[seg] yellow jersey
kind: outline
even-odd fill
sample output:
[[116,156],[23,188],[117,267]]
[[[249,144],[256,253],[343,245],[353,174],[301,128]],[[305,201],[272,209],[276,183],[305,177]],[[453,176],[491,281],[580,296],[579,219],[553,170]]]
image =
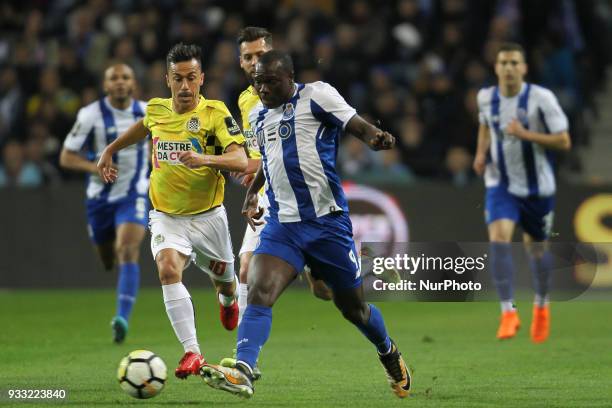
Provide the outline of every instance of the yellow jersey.
[[178,158],[180,152],[192,150],[206,155],[221,155],[230,144],[235,143],[242,145],[246,142],[239,127],[222,101],[208,100],[201,96],[197,107],[191,111],[181,114],[173,110],[172,99],[154,98],[148,102],[143,123],[150,131],[153,144],[152,155],[152,168],[149,193],[153,207],[160,211],[171,214],[184,215],[200,213],[222,204],[224,197],[224,188],[225,180],[220,171],[206,166],[194,170],[183,165]]
[[261,154],[259,148],[256,137],[250,126],[249,119],[249,114],[255,106],[260,100],[253,86],[250,86],[239,95],[238,104],[240,110],[242,123],[243,132],[246,139],[247,147],[249,151],[249,156],[252,158],[261,158]]

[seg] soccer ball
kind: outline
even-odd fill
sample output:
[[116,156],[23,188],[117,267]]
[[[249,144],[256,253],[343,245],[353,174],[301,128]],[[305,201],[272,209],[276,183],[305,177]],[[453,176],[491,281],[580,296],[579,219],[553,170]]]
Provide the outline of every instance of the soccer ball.
[[131,352],[121,360],[117,371],[117,375],[121,388],[128,394],[133,397],[141,399],[145,399],[153,397],[159,393],[164,387],[167,376],[167,367],[161,358],[152,352],[147,350],[136,350]]

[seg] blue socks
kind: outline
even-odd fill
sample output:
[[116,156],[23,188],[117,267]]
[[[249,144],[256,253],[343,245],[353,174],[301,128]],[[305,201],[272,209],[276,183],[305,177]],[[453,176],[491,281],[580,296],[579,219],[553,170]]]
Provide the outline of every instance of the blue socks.
[[270,307],[248,304],[243,315],[242,320],[238,328],[237,341],[237,353],[236,360],[248,364],[251,369],[256,366],[257,361],[260,350],[268,339],[271,330],[272,318],[272,310]]
[[380,354],[385,354],[390,351],[391,346],[391,342],[386,330],[383,317],[379,310],[373,305],[369,303],[370,312],[370,316],[367,324],[356,324],[357,328],[367,337],[369,341],[375,345]]
[[125,263],[119,265],[119,274],[117,288],[117,315],[123,317],[126,321],[129,319],[139,286],[139,276],[140,272],[138,263]]
[[[260,350],[268,339],[271,330],[272,318],[272,308],[258,305],[248,304],[238,329],[237,342],[237,352],[236,361],[245,363],[251,368],[256,366],[257,361]],[[386,330],[383,318],[380,312],[375,306],[370,304],[370,317],[366,325],[360,324],[356,325],[359,329],[376,347],[380,354],[384,354],[390,351],[391,347],[391,342]]]
[[[541,304],[547,300],[547,296],[549,292],[552,278],[553,260],[552,254],[548,251],[544,251],[541,257],[529,256],[529,263],[533,276],[533,281],[535,292]],[[543,304],[538,305],[543,307]]]
[[501,301],[508,301],[513,299],[513,280],[514,266],[512,256],[512,247],[510,243],[492,242],[490,245],[491,272],[494,283],[497,289],[498,294]]

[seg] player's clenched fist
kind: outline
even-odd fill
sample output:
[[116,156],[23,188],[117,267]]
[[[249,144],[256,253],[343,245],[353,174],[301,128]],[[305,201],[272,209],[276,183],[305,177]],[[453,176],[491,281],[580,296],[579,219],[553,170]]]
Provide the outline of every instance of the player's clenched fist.
[[378,131],[374,137],[370,139],[369,144],[371,149],[376,151],[381,150],[387,150],[392,148],[395,144],[395,138],[389,132],[383,131]]
[[203,155],[197,153],[193,151],[186,151],[179,153],[179,161],[187,167],[193,169],[201,167],[206,165],[205,159],[204,159]]
[[118,176],[118,169],[114,164],[112,160],[112,154],[106,149],[104,149],[98,161],[97,166],[98,173],[102,180],[106,183],[114,183]]
[[473,169],[478,176],[482,176],[484,173],[486,165],[486,157],[478,155],[476,155],[476,156],[473,163]]

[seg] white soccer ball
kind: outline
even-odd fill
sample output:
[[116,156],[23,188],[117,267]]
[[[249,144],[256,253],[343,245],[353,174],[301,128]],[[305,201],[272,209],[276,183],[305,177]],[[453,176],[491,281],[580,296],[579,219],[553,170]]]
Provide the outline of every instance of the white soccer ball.
[[153,397],[159,393],[164,387],[167,376],[167,367],[161,358],[152,352],[147,350],[136,350],[131,352],[121,360],[118,368],[117,375],[121,388],[128,394],[133,397],[141,399],[145,399]]

